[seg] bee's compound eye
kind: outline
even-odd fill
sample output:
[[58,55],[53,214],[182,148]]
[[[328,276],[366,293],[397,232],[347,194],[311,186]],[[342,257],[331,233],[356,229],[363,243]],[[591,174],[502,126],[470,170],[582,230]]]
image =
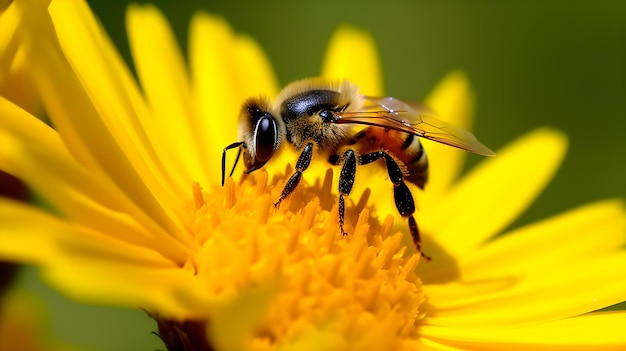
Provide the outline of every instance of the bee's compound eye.
[[331,114],[329,110],[323,110],[319,112],[319,116],[323,121],[327,121],[330,120],[332,115]]
[[255,130],[256,158],[259,161],[267,161],[272,155],[275,150],[277,142],[277,126],[275,121],[271,115],[263,115],[257,122]]
[[322,121],[326,123],[332,123],[336,122],[337,118],[337,111],[326,109],[322,110],[318,113],[318,114]]

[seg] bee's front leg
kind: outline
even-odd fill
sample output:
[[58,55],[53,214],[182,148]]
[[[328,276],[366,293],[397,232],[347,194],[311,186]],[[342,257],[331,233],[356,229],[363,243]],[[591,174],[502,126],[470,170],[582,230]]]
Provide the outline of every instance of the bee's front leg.
[[288,180],[284,187],[282,192],[278,200],[274,204],[275,207],[278,207],[282,201],[290,194],[291,194],[296,187],[299,183],[302,177],[302,173],[308,168],[312,159],[313,153],[314,143],[307,143],[303,149],[300,155],[296,164],[296,169],[292,176]]

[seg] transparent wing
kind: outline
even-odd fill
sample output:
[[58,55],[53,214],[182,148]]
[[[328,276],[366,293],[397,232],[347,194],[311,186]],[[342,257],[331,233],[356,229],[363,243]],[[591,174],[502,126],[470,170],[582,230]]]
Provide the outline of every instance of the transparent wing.
[[493,151],[478,141],[473,134],[437,118],[432,110],[423,105],[405,102],[392,97],[377,98],[373,97],[364,97],[366,102],[361,111],[341,112],[334,123],[348,123],[374,126],[391,129],[407,133],[455,147],[474,153],[486,156],[496,155]]

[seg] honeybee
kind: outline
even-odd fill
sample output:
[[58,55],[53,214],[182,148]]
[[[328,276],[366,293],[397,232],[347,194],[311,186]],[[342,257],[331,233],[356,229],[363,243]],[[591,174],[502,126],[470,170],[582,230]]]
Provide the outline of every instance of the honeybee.
[[286,141],[299,153],[294,172],[286,183],[279,198],[273,205],[278,206],[298,185],[304,172],[310,165],[314,151],[326,155],[330,164],[341,165],[338,186],[338,222],[340,230],[344,236],[345,198],[351,192],[355,178],[357,166],[376,162],[385,166],[393,187],[395,204],[400,215],[407,219],[410,233],[417,249],[423,257],[430,259],[422,252],[419,230],[413,215],[415,211],[415,201],[406,181],[423,189],[428,179],[428,158],[420,142],[421,137],[486,156],[491,156],[495,153],[477,140],[472,134],[439,119],[424,106],[399,100],[392,97],[372,97],[362,95],[356,85],[346,80],[334,82],[320,79],[306,79],[289,84],[283,89],[273,103],[264,97],[251,97],[243,104],[239,117],[239,140],[224,148],[222,158],[222,186],[226,172],[226,152],[237,147],[238,151],[231,175],[243,152],[246,175],[264,166]]

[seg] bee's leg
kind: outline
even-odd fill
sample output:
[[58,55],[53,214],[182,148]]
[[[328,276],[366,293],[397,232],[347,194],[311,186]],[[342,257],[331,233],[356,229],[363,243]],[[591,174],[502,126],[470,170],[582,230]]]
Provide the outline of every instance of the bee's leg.
[[404,181],[404,172],[398,163],[391,155],[384,151],[377,151],[359,156],[359,163],[364,165],[375,161],[381,158],[385,160],[387,170],[394,187],[394,198],[397,209],[403,218],[408,218],[408,223],[411,235],[416,248],[425,259],[430,260],[430,258],[421,251],[421,240],[418,227],[413,215],[415,211],[415,202],[410,190]]
[[350,194],[354,183],[356,172],[357,158],[354,150],[348,149],[343,155],[343,163],[339,178],[339,183],[338,187],[339,197],[338,212],[340,229],[343,235],[347,234],[344,229],[345,207],[345,202],[344,197]]
[[296,165],[296,169],[294,173],[288,180],[284,187],[282,192],[278,200],[274,204],[275,207],[278,207],[283,200],[294,190],[299,183],[302,177],[302,172],[308,168],[310,164],[313,154],[313,143],[307,143],[303,149],[297,161]]

